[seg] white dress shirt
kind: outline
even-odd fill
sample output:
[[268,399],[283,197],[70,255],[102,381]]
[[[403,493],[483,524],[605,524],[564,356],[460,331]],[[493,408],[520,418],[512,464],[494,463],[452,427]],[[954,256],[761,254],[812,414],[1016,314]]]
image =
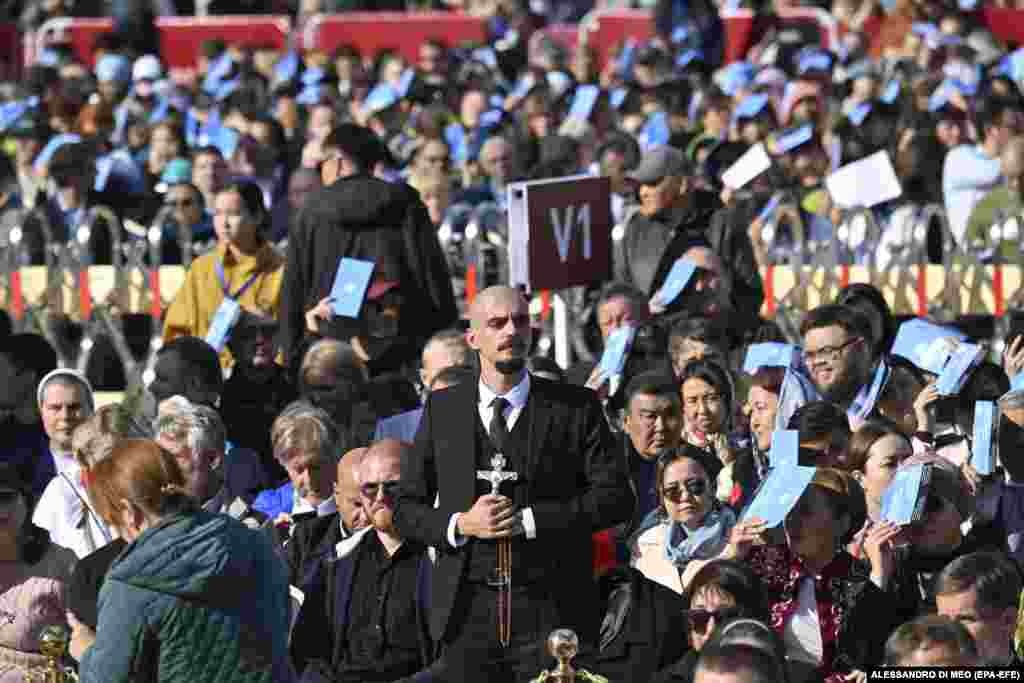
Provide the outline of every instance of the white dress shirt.
[[80,481],[81,470],[76,460],[69,454],[54,453],[57,475],[49,482],[36,506],[32,520],[35,525],[48,531],[53,542],[74,552],[79,559],[84,557],[113,540],[113,534],[94,512]]
[[[530,376],[528,372],[524,372],[524,377],[517,385],[504,394],[497,394],[480,379],[479,390],[478,414],[486,431],[493,417],[493,409],[492,404],[496,398],[504,398],[509,404],[505,409],[504,413],[507,429],[511,431],[524,409],[528,399],[530,388]],[[461,547],[469,540],[457,532],[457,522],[462,513],[453,513],[448,526],[447,539],[452,547]],[[536,526],[532,509],[527,507],[522,509],[522,522],[526,538],[531,539],[536,538]]]

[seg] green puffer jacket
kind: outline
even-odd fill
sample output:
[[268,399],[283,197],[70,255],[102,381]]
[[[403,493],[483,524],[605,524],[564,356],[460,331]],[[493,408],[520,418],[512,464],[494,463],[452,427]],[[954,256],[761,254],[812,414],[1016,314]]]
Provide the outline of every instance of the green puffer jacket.
[[295,678],[288,655],[289,595],[284,565],[275,555],[268,538],[229,517],[198,511],[170,516],[129,544],[112,566],[99,595],[99,621],[95,644],[86,651],[80,663],[81,683],[292,683]]

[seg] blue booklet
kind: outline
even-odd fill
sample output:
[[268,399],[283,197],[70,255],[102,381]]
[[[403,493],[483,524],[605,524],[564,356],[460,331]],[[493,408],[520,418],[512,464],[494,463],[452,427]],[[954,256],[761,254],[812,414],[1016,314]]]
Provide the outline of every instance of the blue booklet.
[[799,455],[799,432],[795,430],[777,430],[773,432],[769,452],[769,463],[772,468],[786,468],[798,465]]
[[674,263],[670,272],[666,278],[664,283],[652,297],[651,301],[655,306],[666,307],[674,301],[688,284],[696,271],[697,265],[685,258],[679,258]]
[[941,326],[923,319],[915,318],[902,323],[899,328],[891,349],[892,354],[905,358],[921,369],[937,375],[941,373],[950,355],[957,347],[956,342],[967,338],[958,329]]
[[241,315],[241,306],[237,301],[229,297],[225,297],[215,313],[204,340],[219,353],[223,351],[230,336],[231,331]]
[[971,462],[977,472],[982,475],[991,475],[995,468],[996,454],[998,447],[998,422],[1000,415],[999,409],[993,401],[976,401],[975,407],[971,456]]
[[814,130],[811,124],[806,124],[801,126],[784,130],[774,134],[775,140],[775,153],[780,154],[789,152],[810,141],[813,136]]
[[978,345],[968,344],[961,344],[953,353],[940,374],[936,384],[936,389],[940,396],[955,396],[960,392],[967,380],[971,369],[981,361],[984,355],[984,349]]
[[628,356],[628,352],[635,336],[636,328],[630,325],[615,329],[609,336],[599,363],[599,368],[602,375],[606,379],[622,373]]
[[332,305],[336,315],[354,318],[358,318],[365,296],[370,284],[374,269],[374,263],[350,258],[341,258],[331,291]]
[[566,118],[576,118],[582,120],[589,120],[597,100],[600,94],[600,88],[595,85],[582,85],[577,87],[568,113]]
[[922,463],[899,469],[883,495],[880,519],[900,525],[907,525],[923,520],[931,473],[931,465]]
[[789,513],[795,506],[813,478],[816,470],[811,467],[794,466],[790,467],[773,468],[757,490],[753,499],[744,512],[741,520],[746,521],[756,517],[764,520],[768,528],[773,528],[782,524]]
[[744,361],[743,372],[752,375],[762,368],[767,367],[773,367],[786,368],[791,366],[796,354],[796,346],[775,342],[756,343],[749,347]]

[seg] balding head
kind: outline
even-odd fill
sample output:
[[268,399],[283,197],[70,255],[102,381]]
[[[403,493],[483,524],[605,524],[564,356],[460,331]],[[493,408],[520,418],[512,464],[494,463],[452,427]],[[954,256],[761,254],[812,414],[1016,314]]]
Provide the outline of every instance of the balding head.
[[424,387],[428,390],[432,387],[434,380],[439,373],[447,368],[458,365],[470,365],[472,361],[471,351],[467,343],[463,332],[453,329],[440,332],[434,335],[425,346],[422,355],[421,381]]
[[1007,187],[1013,192],[1020,195],[1024,192],[1024,137],[1016,136],[1010,140],[1001,155],[1001,171],[1006,181]]
[[493,182],[499,185],[503,185],[510,180],[515,166],[514,150],[511,144],[505,139],[499,136],[488,139],[481,148],[480,155],[480,164],[485,174],[490,177]]
[[351,532],[367,526],[369,522],[360,497],[359,487],[360,481],[359,470],[369,449],[364,447],[351,450],[344,454],[337,466],[337,481],[335,491],[335,502],[341,516],[346,529]]
[[471,327],[466,337],[470,347],[479,353],[482,373],[494,371],[503,375],[519,375],[525,366],[532,339],[528,304],[519,290],[505,286],[495,286],[486,289],[475,298],[470,308]]
[[371,445],[364,457],[359,469],[360,489],[361,500],[371,525],[379,531],[394,535],[393,518],[394,490],[401,477],[401,459],[406,446],[398,439],[384,439]]

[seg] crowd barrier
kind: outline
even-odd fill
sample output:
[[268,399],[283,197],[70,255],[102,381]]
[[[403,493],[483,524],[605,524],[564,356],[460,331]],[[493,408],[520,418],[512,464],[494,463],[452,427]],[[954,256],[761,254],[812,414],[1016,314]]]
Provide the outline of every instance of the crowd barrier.
[[418,50],[421,43],[428,39],[440,39],[452,47],[467,42],[482,44],[487,43],[487,29],[485,21],[479,17],[447,12],[353,12],[344,14],[318,15],[311,17],[305,24],[302,31],[302,44],[305,49],[321,50],[331,53],[339,44],[348,43],[354,45],[365,55],[372,55],[384,48],[396,49],[405,59],[415,64],[418,59]]
[[[281,15],[235,15],[200,17],[158,17],[156,23],[159,35],[161,55],[170,69],[185,70],[194,68],[200,45],[207,39],[221,39],[228,43],[253,44],[267,44],[282,48],[288,45],[291,23],[288,17]],[[24,35],[24,64],[32,64],[39,53],[50,41],[69,42],[82,62],[90,66],[94,64],[93,46],[98,35],[112,31],[113,23],[111,18],[65,18],[50,19],[33,33]]]

